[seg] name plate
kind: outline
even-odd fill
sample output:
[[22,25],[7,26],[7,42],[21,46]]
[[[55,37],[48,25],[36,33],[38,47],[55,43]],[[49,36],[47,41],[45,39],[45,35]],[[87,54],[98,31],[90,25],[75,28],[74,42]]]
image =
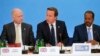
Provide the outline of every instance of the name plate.
[[50,55],[54,55],[59,54],[60,48],[61,47],[52,46],[54,47],[39,47],[39,54],[44,54],[47,55],[45,54]]
[[75,54],[91,54],[91,44],[89,43],[73,43],[72,49],[72,53]]
[[18,47],[5,47],[0,49],[1,55],[21,55],[22,53],[22,48]]

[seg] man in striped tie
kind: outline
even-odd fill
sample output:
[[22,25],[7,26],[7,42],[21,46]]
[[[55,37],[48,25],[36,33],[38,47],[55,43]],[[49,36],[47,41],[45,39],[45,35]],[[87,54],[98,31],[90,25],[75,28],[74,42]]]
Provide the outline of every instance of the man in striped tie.
[[89,10],[85,12],[84,17],[84,23],[75,27],[73,38],[75,40],[72,42],[77,43],[78,41],[78,43],[82,42],[80,43],[88,42],[86,43],[91,43],[93,45],[99,44],[100,42],[100,26],[99,26],[95,24],[93,24],[95,15],[94,12],[93,12]]

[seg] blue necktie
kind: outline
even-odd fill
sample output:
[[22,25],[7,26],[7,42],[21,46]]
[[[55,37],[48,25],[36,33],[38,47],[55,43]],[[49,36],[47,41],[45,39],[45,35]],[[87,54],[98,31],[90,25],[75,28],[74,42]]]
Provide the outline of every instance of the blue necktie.
[[88,28],[88,41],[92,40],[92,39],[91,30],[90,32],[91,28]]
[[55,34],[53,25],[51,23],[51,43],[54,47],[55,45]]

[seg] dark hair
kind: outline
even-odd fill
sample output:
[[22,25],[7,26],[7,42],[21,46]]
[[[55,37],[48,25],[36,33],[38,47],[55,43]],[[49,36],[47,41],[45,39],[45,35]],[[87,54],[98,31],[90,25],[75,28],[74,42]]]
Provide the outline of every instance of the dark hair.
[[58,16],[58,10],[54,7],[50,7],[46,9],[48,10],[56,12],[55,13],[55,14],[53,15]]
[[89,10],[87,10],[84,14],[84,18],[88,12],[89,13],[92,14],[92,18],[94,19],[95,15],[93,11]]

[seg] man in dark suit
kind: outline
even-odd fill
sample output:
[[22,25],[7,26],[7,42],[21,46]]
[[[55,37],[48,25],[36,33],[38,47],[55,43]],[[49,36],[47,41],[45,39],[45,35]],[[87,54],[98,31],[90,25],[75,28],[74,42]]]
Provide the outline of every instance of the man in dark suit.
[[[3,26],[3,30],[1,36],[1,38],[0,39],[3,40],[7,41],[9,47],[10,46],[14,46],[16,45],[12,45],[15,44],[17,45],[15,46],[28,45],[34,45],[34,35],[32,31],[32,26],[26,23],[21,22],[23,21],[23,15],[22,11],[18,8],[15,8],[15,10],[14,8],[12,12],[13,22],[6,24]],[[19,44],[18,45],[18,43],[19,43]]]
[[74,39],[74,43],[85,43],[83,42],[91,43],[93,45],[99,44],[100,42],[100,26],[93,24],[95,14],[94,16],[94,13],[91,11],[86,11],[84,15],[85,19],[84,20],[84,24],[79,25],[75,27],[73,38]]
[[41,39],[40,38],[44,39],[45,46],[56,46],[57,45],[58,46],[67,45],[68,41],[68,37],[69,39],[66,27],[64,21],[57,20],[58,12],[56,8],[52,7],[49,8],[47,8],[46,19],[46,20],[38,24],[37,29],[37,39]]

